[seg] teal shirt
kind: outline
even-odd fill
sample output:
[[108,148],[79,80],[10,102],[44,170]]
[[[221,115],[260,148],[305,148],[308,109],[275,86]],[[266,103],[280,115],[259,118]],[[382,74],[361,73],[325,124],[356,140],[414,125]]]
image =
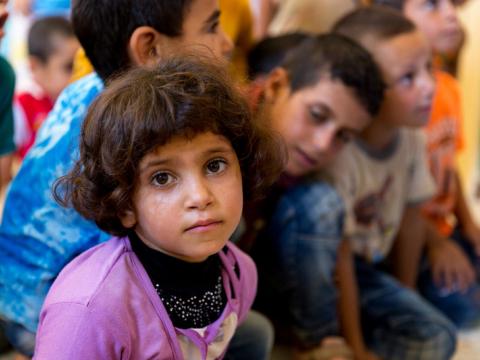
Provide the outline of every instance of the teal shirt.
[[12,104],[15,85],[15,74],[10,64],[2,57],[0,57],[0,156],[13,152],[15,150],[14,137],[14,125]]

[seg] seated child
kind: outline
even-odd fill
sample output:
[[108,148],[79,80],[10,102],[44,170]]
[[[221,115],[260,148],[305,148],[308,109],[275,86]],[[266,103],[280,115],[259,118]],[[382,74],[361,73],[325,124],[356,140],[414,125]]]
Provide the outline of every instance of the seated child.
[[6,195],[4,212],[0,228],[0,323],[13,347],[26,356],[32,357],[40,310],[48,290],[62,268],[78,254],[110,238],[110,235],[99,229],[94,222],[86,220],[74,210],[61,207],[52,197],[51,188],[54,181],[69,172],[78,156],[78,142],[81,126],[88,106],[102,92],[107,79],[132,67],[153,66],[172,53],[183,52],[185,48],[194,49],[214,58],[230,53],[232,45],[218,23],[220,14],[217,1],[193,0],[186,2],[173,2],[169,0],[75,0],[72,5],[72,23],[76,35],[95,69],[94,73],[79,80],[65,89],[39,131],[35,143],[27,154]]
[[263,91],[265,81],[268,75],[271,71],[282,63],[287,54],[304,40],[311,36],[305,33],[296,32],[277,36],[267,37],[256,43],[247,56],[248,64],[248,78],[251,80],[248,86],[250,95],[249,98],[252,102],[253,106],[256,107]]
[[[463,146],[461,100],[457,81],[450,75],[435,68],[436,89],[431,116],[425,128],[428,158],[431,172],[437,185],[437,191],[434,197],[423,206],[422,210],[429,222],[428,245],[426,254],[432,266],[419,274],[418,289],[428,300],[444,313],[459,327],[469,327],[478,324],[480,317],[480,262],[478,257],[480,253],[480,228],[474,220],[466,201],[456,165],[456,156]],[[387,5],[399,9],[423,32],[435,54],[445,56],[457,49],[462,40],[462,28],[456,14],[456,6],[459,1],[444,0],[429,4],[412,0],[390,0]]]
[[[293,343],[295,358],[314,358],[325,354],[326,348],[321,343],[325,337],[339,333],[322,330],[323,319],[315,315],[325,302],[335,298],[335,291],[325,292],[317,284],[325,277],[333,280],[333,259],[326,262],[313,257],[317,247],[327,247],[335,254],[340,241],[317,242],[306,235],[305,240],[297,242],[286,231],[290,217],[301,216],[302,224],[295,224],[295,230],[311,233],[318,228],[315,208],[326,208],[331,214],[330,220],[342,209],[340,198],[329,184],[323,183],[316,188],[316,196],[310,202],[294,203],[287,207],[282,207],[282,199],[277,207],[277,202],[286,191],[301,191],[308,176],[319,171],[332,161],[344,145],[367,125],[380,107],[384,88],[380,73],[369,53],[352,41],[342,36],[330,34],[308,37],[290,49],[282,48],[288,55],[265,78],[258,110],[270,125],[286,141],[289,158],[281,178],[269,193],[268,200],[246,209],[247,230],[242,240],[242,245],[253,245],[252,253],[259,269],[259,283],[258,308],[268,314],[282,329],[287,328],[286,340]],[[258,52],[256,59],[267,63],[265,67],[268,71],[272,51],[268,50],[264,56]],[[334,233],[338,226],[332,223],[333,227],[325,230]],[[283,216],[277,214],[284,210]]]
[[28,33],[28,52],[32,77],[38,88],[16,94],[16,112],[15,125],[17,153],[22,159],[33,144],[38,129],[53,107],[54,103],[62,90],[68,85],[72,74],[73,60],[79,45],[70,23],[62,17],[46,17],[34,22]]
[[158,358],[213,359],[222,358],[238,324],[244,320],[255,296],[257,279],[253,261],[228,240],[240,220],[244,195],[248,199],[257,195],[274,180],[283,160],[277,155],[275,139],[253,124],[247,104],[230,83],[225,71],[218,67],[184,57],[167,60],[154,70],[137,69],[112,82],[90,107],[84,123],[80,143],[80,158],[70,173],[59,180],[55,186],[55,196],[63,205],[71,205],[82,215],[113,235],[112,239],[81,254],[63,269],[52,286],[41,312],[34,359],[141,359]]
[[[423,133],[420,128],[428,122],[434,91],[434,81],[431,69],[431,52],[427,40],[414,24],[397,12],[382,8],[372,7],[357,10],[347,15],[336,24],[334,31],[348,36],[358,41],[370,51],[381,68],[387,88],[380,112],[362,132],[357,140],[348,145],[328,170],[345,202],[345,212],[343,235],[346,239],[339,262],[339,286],[341,295],[350,294],[340,301],[339,316],[350,317],[342,329],[354,348],[366,346],[385,359],[449,359],[455,350],[455,326],[415,292],[403,286],[385,271],[387,258],[391,259],[394,273],[398,273],[400,278],[411,276],[419,257],[419,250],[424,243],[425,224],[420,214],[420,205],[434,194],[435,186],[428,170]],[[332,305],[331,313],[337,310]],[[358,305],[356,290],[358,286]]]

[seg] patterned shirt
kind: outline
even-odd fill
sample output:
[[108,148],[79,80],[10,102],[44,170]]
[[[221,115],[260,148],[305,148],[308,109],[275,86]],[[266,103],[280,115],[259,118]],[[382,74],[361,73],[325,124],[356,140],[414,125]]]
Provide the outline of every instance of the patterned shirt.
[[66,209],[57,204],[52,195],[52,185],[57,178],[67,173],[78,156],[78,141],[82,123],[88,107],[94,99],[103,89],[103,82],[96,74],[92,74],[67,87],[59,98],[54,108],[39,130],[35,144],[25,158],[19,171],[12,183],[6,198],[3,218],[0,228],[0,317],[20,324],[32,332],[36,331],[39,313],[45,297],[53,281],[64,266],[77,255],[89,248],[109,238],[107,234],[100,231],[95,224],[84,219],[72,209]]

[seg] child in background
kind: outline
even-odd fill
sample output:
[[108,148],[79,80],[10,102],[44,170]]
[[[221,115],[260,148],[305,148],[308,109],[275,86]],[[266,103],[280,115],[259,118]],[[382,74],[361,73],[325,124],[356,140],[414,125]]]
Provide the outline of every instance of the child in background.
[[288,52],[293,49],[303,41],[310,37],[310,35],[299,32],[264,38],[255,45],[248,54],[248,77],[250,81],[248,88],[249,90],[249,98],[254,106],[256,106],[264,89],[265,81],[272,70],[281,65]]
[[[308,36],[288,50],[283,44],[277,51],[286,53],[285,59],[279,56],[279,64],[272,64],[272,54],[276,53],[274,48],[262,53],[261,47],[254,58],[258,62],[253,68],[265,69],[264,87],[257,110],[274,130],[281,135],[287,145],[289,159],[280,180],[269,193],[267,200],[246,209],[247,230],[242,239],[242,246],[249,247],[253,245],[252,254],[259,270],[259,290],[257,306],[274,320],[280,329],[287,329],[288,333],[285,337],[294,348],[294,359],[313,359],[350,358],[345,345],[335,346],[322,342],[326,337],[340,333],[323,328],[324,318],[317,316],[320,309],[331,300],[334,304],[337,298],[335,291],[324,291],[322,280],[333,282],[335,256],[340,241],[313,237],[319,226],[318,209],[329,211],[330,216],[325,233],[339,231],[342,211],[341,200],[333,188],[326,182],[315,184],[308,201],[284,203],[284,193],[305,191],[304,183],[309,176],[319,171],[332,161],[345,144],[368,124],[380,107],[384,88],[380,73],[370,55],[354,42],[342,36],[329,34],[320,36]],[[320,248],[330,250],[334,258],[326,259],[316,257]],[[304,238],[296,237],[288,229],[291,224],[297,232],[304,234]],[[295,224],[289,221],[297,217],[303,219]]]
[[[430,269],[419,273],[418,290],[433,304],[449,317],[459,327],[469,327],[478,323],[480,319],[480,228],[475,222],[467,204],[456,165],[456,156],[463,146],[461,99],[457,81],[450,75],[437,69],[434,73],[437,85],[431,115],[425,129],[427,141],[427,149],[431,172],[437,184],[437,191],[434,198],[423,206],[423,213],[428,220],[427,247],[427,256],[430,263]],[[444,56],[457,48],[462,40],[462,29],[456,14],[457,1],[449,0],[441,0],[434,2],[426,2],[417,0],[397,1],[390,0],[385,4],[402,11],[425,35],[434,53]],[[386,1],[375,1],[384,5]]]
[[[10,64],[2,57],[0,57],[0,201],[2,200],[4,191],[11,178],[11,169],[13,154],[15,149],[14,140],[14,124],[12,106],[15,83],[15,74]],[[7,4],[7,0],[0,0],[0,40],[5,33],[3,28],[8,17]]]
[[235,90],[224,69],[184,58],[166,60],[155,70],[137,69],[112,82],[90,107],[82,128],[79,159],[69,174],[55,185],[55,197],[64,205],[70,204],[82,215],[116,237],[83,253],[64,268],[52,286],[41,313],[34,359],[147,359],[151,358],[180,359],[221,359],[238,324],[244,320],[255,296],[257,278],[254,263],[228,240],[240,220],[244,195],[248,199],[257,195],[274,180],[283,162],[277,154],[274,138],[254,125],[247,104]]
[[330,168],[329,172],[345,202],[344,242],[339,263],[339,289],[350,296],[341,298],[339,312],[350,317],[343,330],[354,348],[367,346],[384,359],[450,359],[455,349],[456,332],[453,324],[418,294],[402,285],[386,272],[388,258],[393,272],[401,279],[411,276],[419,259],[419,250],[424,245],[425,222],[420,213],[420,205],[435,193],[435,186],[428,169],[422,127],[428,121],[434,92],[434,80],[431,71],[431,52],[427,40],[411,21],[394,11],[379,7],[369,7],[354,11],[343,18],[335,25],[334,31],[357,40],[370,51],[381,68],[387,88],[380,112],[356,140],[349,145]]
[[28,35],[28,51],[31,73],[34,81],[38,88],[16,94],[15,133],[15,140],[18,154],[22,159],[33,143],[38,129],[51,110],[59,94],[68,84],[72,74],[73,60],[79,45],[69,21],[61,17],[45,17],[33,23]]

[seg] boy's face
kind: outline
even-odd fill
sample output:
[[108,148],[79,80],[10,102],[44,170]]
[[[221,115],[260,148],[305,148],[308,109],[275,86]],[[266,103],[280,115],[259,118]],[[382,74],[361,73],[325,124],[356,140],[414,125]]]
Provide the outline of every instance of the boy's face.
[[267,116],[271,121],[273,129],[281,135],[286,143],[288,154],[288,161],[285,171],[292,176],[302,176],[322,168],[329,164],[342,147],[356,133],[360,132],[370,122],[371,117],[354,94],[353,90],[346,86],[340,80],[332,80],[328,75],[323,75],[316,85],[300,89],[292,93],[289,84],[285,70],[277,69],[267,78],[265,95]]
[[233,44],[230,38],[224,32],[219,23],[220,12],[217,0],[194,0],[185,15],[183,26],[183,31],[181,37],[171,39],[182,47],[193,48],[198,51],[220,58],[227,57],[231,54],[233,48]]
[[133,228],[143,242],[152,248],[183,260],[191,262],[199,262],[221,250],[240,221],[243,203],[241,170],[236,154],[229,141],[221,136],[209,132],[200,134],[189,140],[182,137],[173,138],[170,142],[144,157],[140,163],[136,189],[133,199],[134,211],[125,215],[122,220],[124,226]]
[[463,31],[457,17],[455,5],[457,1],[453,0],[409,0],[405,2],[404,9],[405,16],[412,20],[416,25],[426,36],[434,51],[440,54],[446,54],[456,52],[459,48],[462,42],[463,36]]
[[387,88],[385,92],[385,98],[382,104],[379,115],[383,120],[394,126],[404,126],[417,127],[425,125],[429,118],[434,91],[434,82],[431,70],[431,52],[424,36],[420,31],[416,30],[387,40],[375,41],[372,45],[368,46],[382,71]]
[[53,40],[55,44],[54,48],[56,49],[50,56],[45,63],[35,58],[31,57],[31,67],[33,78],[54,102],[60,93],[68,84],[71,79],[75,54],[79,47],[78,41],[73,37],[58,36]]

